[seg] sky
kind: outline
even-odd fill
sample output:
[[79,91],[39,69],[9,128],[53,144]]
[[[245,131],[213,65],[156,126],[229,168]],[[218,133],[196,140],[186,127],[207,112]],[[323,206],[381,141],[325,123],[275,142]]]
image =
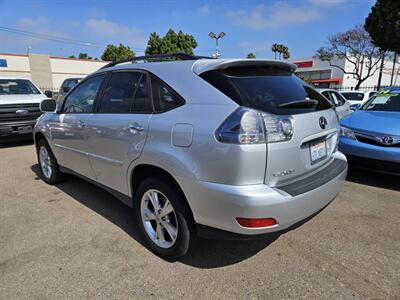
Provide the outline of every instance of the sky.
[[[215,41],[208,36],[209,32],[225,32],[226,36],[220,40],[220,51],[223,57],[244,57],[251,51],[259,58],[274,58],[270,48],[273,43],[282,43],[288,46],[293,58],[308,57],[313,56],[319,47],[326,45],[326,40],[330,35],[348,30],[358,24],[362,24],[376,0],[295,0],[201,1],[147,1],[109,0],[89,1],[62,0],[42,1],[0,0],[0,53],[19,53],[26,54],[29,48],[31,53],[47,54],[54,56],[78,55],[82,51],[93,57],[100,57],[106,45],[122,43],[131,47],[137,55],[143,54],[150,33],[155,32],[163,36],[170,28],[192,34],[198,42],[198,47],[193,51],[199,55],[211,55],[215,48]],[[25,35],[6,32],[3,28],[8,28],[40,34],[69,42],[65,43],[35,38]]]

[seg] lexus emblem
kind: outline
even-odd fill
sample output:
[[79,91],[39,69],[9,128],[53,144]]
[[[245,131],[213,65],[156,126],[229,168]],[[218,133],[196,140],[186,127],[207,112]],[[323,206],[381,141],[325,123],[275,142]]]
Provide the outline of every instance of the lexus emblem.
[[393,138],[390,136],[385,136],[381,138],[382,143],[388,145],[389,145],[393,143]]
[[328,123],[326,118],[322,116],[319,118],[319,126],[323,129],[325,129],[326,128]]

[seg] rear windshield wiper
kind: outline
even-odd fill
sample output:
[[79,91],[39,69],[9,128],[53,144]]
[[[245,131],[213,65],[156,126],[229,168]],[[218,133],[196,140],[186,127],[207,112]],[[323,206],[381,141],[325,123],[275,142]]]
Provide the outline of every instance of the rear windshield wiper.
[[310,108],[316,106],[318,103],[318,101],[313,99],[306,99],[304,100],[298,100],[285,103],[281,104],[276,107],[280,108]]

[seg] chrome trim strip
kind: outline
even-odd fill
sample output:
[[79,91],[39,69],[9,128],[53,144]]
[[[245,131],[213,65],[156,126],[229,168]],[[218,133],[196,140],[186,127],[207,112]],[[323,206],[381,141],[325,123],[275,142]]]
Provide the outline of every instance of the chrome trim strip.
[[118,160],[102,156],[95,154],[88,153],[89,158],[91,158],[102,161],[109,163],[116,166],[122,166],[123,164],[123,162]]

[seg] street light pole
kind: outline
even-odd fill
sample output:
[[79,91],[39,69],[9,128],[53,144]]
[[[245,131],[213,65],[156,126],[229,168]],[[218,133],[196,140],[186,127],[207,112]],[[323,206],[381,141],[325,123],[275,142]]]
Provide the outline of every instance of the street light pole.
[[226,34],[223,32],[219,33],[218,36],[213,32],[210,32],[209,34],[210,38],[215,39],[216,43],[215,53],[212,56],[215,58],[219,58],[221,54],[219,52],[219,39],[223,38]]

